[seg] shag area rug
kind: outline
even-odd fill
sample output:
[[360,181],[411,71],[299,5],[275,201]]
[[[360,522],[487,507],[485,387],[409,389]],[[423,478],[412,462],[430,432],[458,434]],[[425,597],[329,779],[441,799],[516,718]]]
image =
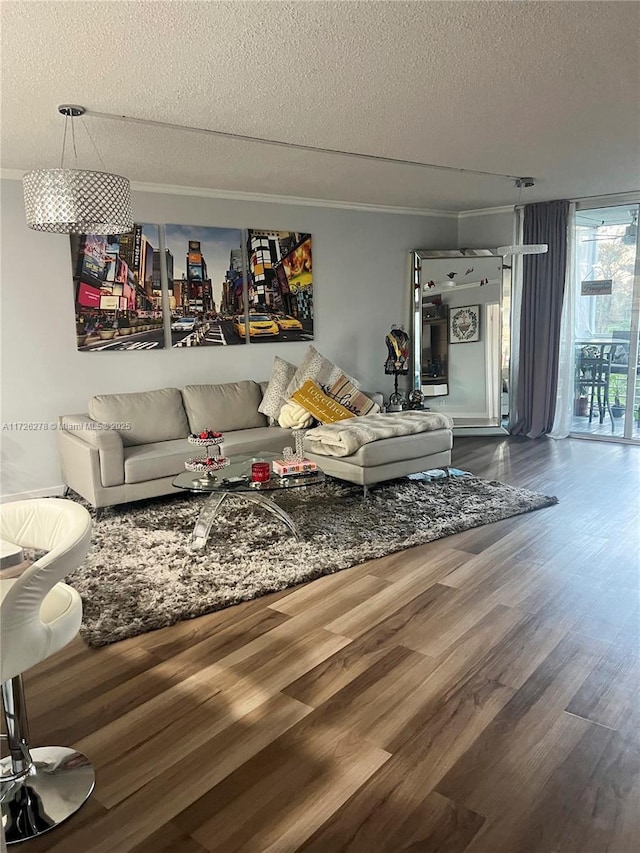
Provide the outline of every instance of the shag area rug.
[[360,488],[332,479],[323,486],[278,493],[276,500],[293,518],[304,540],[298,543],[283,525],[260,507],[253,507],[234,497],[224,502],[206,548],[201,553],[190,550],[190,535],[205,497],[200,495],[174,496],[109,509],[94,526],[94,539],[85,563],[66,579],[82,596],[84,612],[81,634],[90,646],[101,646],[223,608],[360,564],[366,561],[475,527],[555,504],[558,499],[479,478],[454,478],[428,482],[397,480],[373,488],[365,501]]

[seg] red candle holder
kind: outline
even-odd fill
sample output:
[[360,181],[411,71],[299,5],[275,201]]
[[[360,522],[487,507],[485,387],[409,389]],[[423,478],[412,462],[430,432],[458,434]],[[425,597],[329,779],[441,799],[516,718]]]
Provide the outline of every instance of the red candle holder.
[[267,482],[270,478],[270,463],[265,461],[256,461],[251,464],[251,478],[252,482],[261,482],[259,483]]

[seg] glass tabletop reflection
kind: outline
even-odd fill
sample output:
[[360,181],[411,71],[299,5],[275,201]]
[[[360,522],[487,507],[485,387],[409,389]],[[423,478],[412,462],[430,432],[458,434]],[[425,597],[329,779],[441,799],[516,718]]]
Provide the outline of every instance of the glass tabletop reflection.
[[268,453],[248,455],[235,455],[230,458],[230,463],[227,467],[210,473],[185,471],[176,476],[172,482],[174,487],[194,492],[225,492],[229,493],[256,492],[264,492],[302,487],[322,483],[326,479],[324,474],[319,468],[315,471],[281,477],[271,472],[269,480],[264,482],[251,482],[251,467],[253,462],[272,462],[282,458],[282,454]]

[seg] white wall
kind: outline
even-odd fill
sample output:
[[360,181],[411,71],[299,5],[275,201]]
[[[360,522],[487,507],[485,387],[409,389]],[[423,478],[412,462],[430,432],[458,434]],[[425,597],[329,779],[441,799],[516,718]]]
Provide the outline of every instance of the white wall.
[[471,215],[464,213],[459,216],[458,223],[458,248],[496,248],[500,246],[512,244],[514,240],[514,211],[500,208],[494,212],[484,211],[475,215]]
[[[25,224],[21,181],[1,181],[2,241],[0,308],[2,393],[0,400],[2,422],[55,422],[59,414],[86,411],[88,397],[98,393],[124,392],[190,384],[269,378],[274,354],[299,363],[307,344],[288,343],[133,352],[79,353],[76,348],[74,304],[68,236],[32,232]],[[137,221],[245,228],[249,227],[304,231],[312,234],[314,263],[315,347],[362,381],[364,387],[391,393],[392,378],[384,375],[385,336],[392,322],[410,324],[408,252],[415,248],[450,248],[456,245],[457,219],[240,200],[134,192],[134,215]],[[2,466],[1,494],[34,493],[61,485],[54,432],[3,430],[0,434]]]

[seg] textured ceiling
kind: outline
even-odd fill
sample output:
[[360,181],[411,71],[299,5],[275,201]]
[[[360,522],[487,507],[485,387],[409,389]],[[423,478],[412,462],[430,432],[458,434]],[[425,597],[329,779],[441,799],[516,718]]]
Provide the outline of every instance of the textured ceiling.
[[[632,2],[240,2],[24,2],[2,0],[2,168],[24,169],[59,165],[64,122],[55,109],[59,103],[78,103],[90,110],[455,167],[536,177],[536,187],[523,191],[522,201],[591,196],[639,189],[640,185],[640,3]],[[85,120],[107,167],[136,181],[418,208],[465,210],[515,203],[518,196],[510,180],[358,160],[86,116]],[[77,136],[80,167],[100,168],[99,159],[80,125]]]

